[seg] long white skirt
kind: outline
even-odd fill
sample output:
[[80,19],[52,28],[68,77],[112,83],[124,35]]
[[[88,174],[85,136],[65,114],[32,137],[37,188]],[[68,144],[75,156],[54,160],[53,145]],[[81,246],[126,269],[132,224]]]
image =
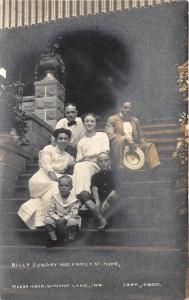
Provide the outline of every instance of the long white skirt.
[[43,170],[44,169],[39,169],[31,178],[29,181],[29,188],[31,199],[25,202],[20,208],[18,212],[18,214],[20,217],[26,224],[29,228],[34,229],[40,226],[44,226],[44,221],[47,209],[48,206],[52,196],[52,193],[58,191],[58,183],[52,180]]
[[100,170],[97,164],[93,162],[89,162],[88,161],[84,162],[80,162],[76,163],[74,167],[73,178],[73,190],[76,195],[85,190],[86,191],[90,192],[91,182],[91,177]]

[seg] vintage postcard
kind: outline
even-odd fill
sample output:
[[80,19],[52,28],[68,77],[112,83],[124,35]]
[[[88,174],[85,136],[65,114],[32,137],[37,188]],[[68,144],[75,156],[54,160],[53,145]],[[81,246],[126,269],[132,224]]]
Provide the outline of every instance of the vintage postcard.
[[189,299],[189,282],[187,259],[188,211],[187,207],[188,141],[188,118],[187,114],[188,96],[187,17],[187,1],[159,0],[94,1],[90,0],[0,0],[0,300],[7,300],[54,300],[64,299],[69,300],[180,300]]

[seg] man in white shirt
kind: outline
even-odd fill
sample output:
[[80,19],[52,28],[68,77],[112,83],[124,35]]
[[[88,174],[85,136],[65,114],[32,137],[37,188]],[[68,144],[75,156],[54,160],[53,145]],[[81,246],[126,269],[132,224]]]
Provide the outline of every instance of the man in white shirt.
[[138,119],[131,115],[132,105],[131,101],[127,100],[122,103],[119,109],[119,113],[108,118],[107,123],[106,129],[110,142],[111,149],[114,163],[117,168],[123,168],[123,153],[125,145],[129,145],[130,148],[134,150],[137,146],[141,148],[144,152],[147,160],[148,165],[150,169],[154,169],[160,165],[159,155],[155,146],[153,143],[147,143],[143,135]]
[[85,135],[85,129],[82,121],[80,117],[77,117],[78,112],[75,104],[73,103],[67,103],[65,106],[65,118],[61,119],[57,122],[55,130],[56,129],[63,128],[68,129],[70,130],[72,134],[71,137],[70,142],[67,148],[66,147],[66,151],[75,157],[76,155],[77,148],[77,144],[81,138],[83,138]]

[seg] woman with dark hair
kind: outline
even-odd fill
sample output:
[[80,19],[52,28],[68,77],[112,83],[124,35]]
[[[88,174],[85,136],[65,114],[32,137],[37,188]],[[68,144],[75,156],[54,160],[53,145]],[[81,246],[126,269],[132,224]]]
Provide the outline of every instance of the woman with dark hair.
[[67,171],[66,170],[69,166],[73,166],[75,161],[73,157],[65,151],[70,139],[71,135],[71,131],[66,129],[62,128],[61,129],[57,129],[53,132],[53,136],[55,139],[55,145],[48,145],[43,148],[39,153],[39,170],[30,178],[29,183],[29,190],[31,199],[23,204],[19,209],[18,214],[26,224],[29,227],[33,229],[40,226],[44,226],[44,219],[47,207],[50,201],[52,193],[55,189],[58,189],[58,178]]
[[83,191],[87,191],[90,192],[91,179],[92,175],[98,172],[99,168],[96,163],[98,155],[102,152],[109,152],[109,140],[107,134],[103,132],[96,132],[96,126],[97,116],[92,113],[87,113],[83,118],[84,125],[86,130],[86,137],[84,137],[78,142],[77,147],[77,151],[76,162],[74,168],[73,179],[74,193],[78,194]]

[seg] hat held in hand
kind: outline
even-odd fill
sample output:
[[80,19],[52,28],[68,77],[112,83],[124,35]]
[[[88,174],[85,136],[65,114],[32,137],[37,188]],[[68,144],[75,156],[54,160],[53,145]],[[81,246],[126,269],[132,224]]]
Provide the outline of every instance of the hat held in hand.
[[145,156],[142,150],[138,147],[134,150],[129,149],[129,146],[125,146],[125,148],[123,154],[123,165],[127,168],[132,170],[136,170],[141,169],[145,162]]

